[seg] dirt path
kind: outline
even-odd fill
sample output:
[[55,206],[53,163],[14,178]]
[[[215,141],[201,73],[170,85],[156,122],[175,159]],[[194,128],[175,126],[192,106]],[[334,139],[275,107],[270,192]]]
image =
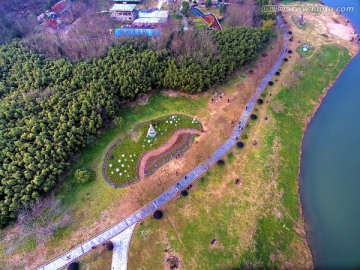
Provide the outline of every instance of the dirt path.
[[145,167],[149,158],[160,154],[166,151],[172,147],[175,143],[180,135],[187,134],[189,133],[194,134],[200,135],[203,133],[199,131],[194,129],[183,129],[175,132],[170,138],[167,142],[158,148],[148,152],[141,158],[138,170],[139,170],[139,179],[142,180],[146,177],[145,174]]

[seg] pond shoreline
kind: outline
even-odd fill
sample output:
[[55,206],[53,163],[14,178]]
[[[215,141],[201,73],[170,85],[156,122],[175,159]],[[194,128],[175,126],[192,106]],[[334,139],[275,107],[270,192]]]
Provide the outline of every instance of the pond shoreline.
[[[301,187],[303,184],[303,180],[301,176],[301,173],[303,169],[304,151],[304,140],[305,136],[308,131],[310,125],[313,121],[315,116],[320,108],[326,100],[328,96],[334,85],[338,80],[351,63],[353,62],[355,58],[360,56],[359,52],[360,50],[360,44],[358,43],[357,49],[353,51],[349,50],[349,54],[351,58],[345,66],[338,74],[335,79],[330,83],[328,87],[324,89],[324,93],[321,95],[319,95],[315,106],[314,105],[313,111],[310,116],[305,119],[305,126],[302,134],[301,141],[299,159],[299,163],[300,165],[298,173],[298,184],[299,188],[298,191],[298,195],[300,199],[300,203],[299,210],[302,216],[304,221],[305,233],[305,237],[313,259],[313,264],[315,267],[315,261],[316,255],[315,248],[311,245],[310,236],[311,226],[304,216],[304,210],[303,201],[304,199],[301,193]],[[354,26],[350,20],[349,24],[354,30],[358,30]],[[342,15],[341,16],[347,20],[347,16]],[[324,3],[321,4],[325,5]]]

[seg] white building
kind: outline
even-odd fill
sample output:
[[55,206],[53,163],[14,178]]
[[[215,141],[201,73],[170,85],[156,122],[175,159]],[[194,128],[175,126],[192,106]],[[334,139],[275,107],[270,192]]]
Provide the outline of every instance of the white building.
[[170,13],[171,12],[163,10],[159,10],[145,11],[139,10],[137,17],[133,22],[132,25],[136,27],[157,27],[165,25],[169,19]]
[[135,17],[135,6],[137,5],[129,4],[114,4],[110,9],[111,17],[117,20],[124,21],[133,21]]

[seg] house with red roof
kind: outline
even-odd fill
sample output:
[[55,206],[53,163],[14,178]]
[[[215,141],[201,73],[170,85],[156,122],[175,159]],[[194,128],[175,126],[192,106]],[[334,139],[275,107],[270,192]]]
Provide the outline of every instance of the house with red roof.
[[53,5],[51,8],[52,11],[58,14],[62,14],[63,13],[68,9],[71,7],[72,3],[66,0],[61,0],[63,1],[60,1]]
[[50,32],[56,31],[59,27],[61,23],[61,20],[56,19],[52,19],[48,21],[45,26],[45,29],[52,31]]

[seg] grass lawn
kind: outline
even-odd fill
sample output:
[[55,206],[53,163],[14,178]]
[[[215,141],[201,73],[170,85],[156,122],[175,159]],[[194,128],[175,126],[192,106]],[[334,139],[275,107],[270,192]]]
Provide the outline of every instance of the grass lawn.
[[219,11],[219,10],[220,9],[215,6],[213,6],[209,8],[199,6],[195,7],[197,8],[202,12],[205,14],[209,14],[210,13],[214,14],[217,18],[221,17],[221,15]]
[[200,18],[197,18],[193,19],[193,22],[196,23],[200,23],[204,22],[204,20]]
[[[115,144],[111,149],[108,156],[108,160],[105,160],[106,171],[106,175],[109,181],[117,186],[120,186],[137,180],[139,176],[138,171],[138,166],[143,154],[159,147],[168,141],[171,136],[178,130],[183,129],[195,129],[201,131],[202,127],[201,123],[195,119],[184,115],[170,115],[161,118],[142,123],[135,128],[123,139]],[[150,123],[151,124],[156,133],[155,137],[148,136],[148,132]]]
[[108,251],[106,248],[101,246],[97,248],[97,249],[81,258],[79,262],[81,270],[104,270],[111,269],[112,257],[113,252],[112,251]]
[[172,13],[172,11],[170,16],[172,16],[170,17],[176,20],[180,20],[183,18],[178,14],[176,13]]
[[196,28],[199,29],[207,28],[209,26],[206,24],[196,24]]
[[[272,96],[264,95],[264,99],[270,102],[256,107],[259,118],[252,122],[247,132],[249,137],[244,148],[234,150],[225,160],[225,167],[216,166],[198,182],[198,186],[186,197],[182,197],[165,207],[163,220],[146,219],[137,229],[132,239],[130,252],[129,269],[161,269],[166,257],[173,255],[180,258],[182,269],[241,269],[245,267],[278,269],[286,263],[288,268],[297,267],[311,267],[311,256],[306,248],[305,237],[301,231],[303,221],[299,212],[299,202],[297,178],[299,169],[299,159],[301,140],[306,123],[328,86],[350,60],[347,50],[335,45],[324,45],[317,50],[312,57],[298,59],[291,77],[301,73],[301,79],[287,88],[281,85],[271,88]],[[280,103],[284,105],[282,110],[274,110]],[[260,142],[256,147],[251,144],[255,139]],[[241,185],[234,185],[237,178],[241,179]],[[213,239],[217,240],[217,244],[211,245]]]

